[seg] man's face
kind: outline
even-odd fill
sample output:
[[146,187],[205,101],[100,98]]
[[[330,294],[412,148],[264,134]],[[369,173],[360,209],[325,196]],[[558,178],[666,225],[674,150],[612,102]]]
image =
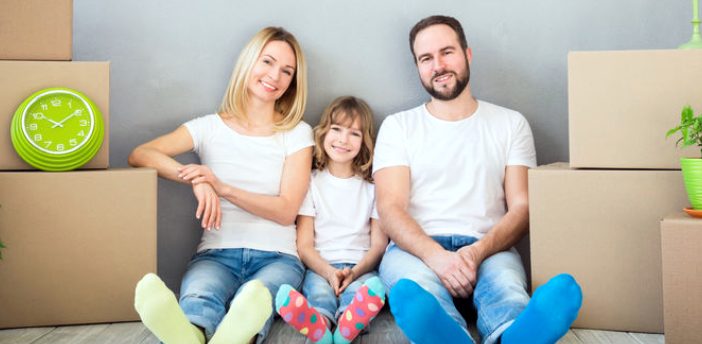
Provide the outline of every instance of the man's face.
[[470,78],[470,69],[469,64],[471,57],[470,49],[462,50],[457,34],[447,25],[440,24],[430,26],[419,32],[416,36],[413,47],[419,74],[423,86],[432,97],[441,100],[453,100],[466,88]]

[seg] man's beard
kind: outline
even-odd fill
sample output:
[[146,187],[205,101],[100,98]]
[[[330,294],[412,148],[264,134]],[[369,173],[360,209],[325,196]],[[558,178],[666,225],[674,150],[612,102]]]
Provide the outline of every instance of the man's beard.
[[[426,91],[434,98],[444,101],[452,100],[458,97],[468,84],[470,77],[470,67],[466,62],[466,67],[464,75],[459,75],[452,71],[444,70],[434,74],[431,78],[429,84],[422,82],[422,84]],[[433,87],[432,81],[436,78],[450,73],[454,74],[456,81],[454,87],[450,89],[444,89],[440,90]]]

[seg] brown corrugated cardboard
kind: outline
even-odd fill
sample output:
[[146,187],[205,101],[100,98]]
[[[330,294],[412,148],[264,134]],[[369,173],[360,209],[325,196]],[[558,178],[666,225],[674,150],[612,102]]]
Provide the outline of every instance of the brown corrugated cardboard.
[[676,212],[664,218],[661,222],[662,258],[665,337],[666,343],[674,344],[679,343],[702,343],[702,279],[702,219],[693,218],[682,212]]
[[583,289],[583,305],[573,327],[622,331],[663,333],[663,316],[661,282],[660,232],[659,222],[662,217],[687,205],[687,200],[680,171],[579,170],[569,169],[567,164],[553,164],[529,170],[530,235],[531,246],[532,286],[535,289],[557,274],[565,272],[573,275]]
[[72,36],[73,0],[1,0],[0,5],[0,59],[11,60],[72,60]]
[[22,101],[35,92],[47,87],[66,87],[75,89],[87,95],[99,108],[103,116],[105,128],[105,134],[102,146],[94,158],[81,168],[86,169],[103,169],[109,166],[109,98],[110,62],[104,62],[5,61],[0,61],[0,170],[29,170],[34,169],[22,160],[14,150],[10,137],[10,125],[12,117]]
[[568,57],[569,135],[570,167],[588,168],[679,169],[679,157],[700,157],[700,152],[693,148],[677,150],[675,143],[678,137],[665,138],[665,132],[679,123],[681,109],[686,105],[692,105],[698,113],[702,111],[702,98],[699,90],[702,77],[702,50],[651,50],[639,51],[571,52]]
[[0,262],[0,328],[125,321],[139,320],[133,305],[135,283],[146,273],[156,271],[156,221],[157,177],[154,169],[122,169],[117,170],[60,172],[0,172],[0,238],[5,245]]

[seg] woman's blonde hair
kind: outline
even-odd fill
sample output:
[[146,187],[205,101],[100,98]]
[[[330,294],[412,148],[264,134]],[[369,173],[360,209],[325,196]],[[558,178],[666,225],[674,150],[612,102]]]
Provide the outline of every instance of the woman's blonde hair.
[[220,114],[231,115],[240,120],[247,122],[247,102],[249,94],[247,84],[252,70],[266,44],[272,41],[279,41],[286,42],[294,52],[296,60],[295,71],[291,82],[287,90],[275,103],[275,110],[283,115],[282,119],[274,124],[274,130],[279,131],[291,129],[301,121],[305,110],[307,95],[307,72],[305,60],[299,43],[291,33],[280,27],[266,27],[257,33],[246,45],[239,55],[228,86],[219,109]]
[[358,154],[353,160],[353,169],[355,174],[372,183],[371,170],[373,157],[374,143],[374,121],[372,111],[366,102],[359,98],[351,96],[344,96],[335,99],[324,111],[322,115],[319,123],[314,129],[314,138],[315,142],[314,153],[314,167],[319,170],[322,170],[328,166],[329,158],[324,149],[323,144],[325,138],[330,129],[331,125],[335,124],[349,126],[358,118],[360,121],[362,136],[362,145]]

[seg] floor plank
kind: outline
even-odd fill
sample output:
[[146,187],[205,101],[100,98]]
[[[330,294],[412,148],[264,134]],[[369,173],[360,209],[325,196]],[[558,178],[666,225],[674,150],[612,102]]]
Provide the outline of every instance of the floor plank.
[[629,333],[629,335],[633,337],[638,343],[643,344],[664,344],[665,342],[664,335],[660,334],[637,333]]
[[31,343],[41,337],[54,330],[54,327],[42,327],[38,328],[15,329],[5,330],[0,330],[0,344],[27,344]]
[[573,329],[574,334],[584,343],[591,344],[639,344],[635,339],[625,332],[601,331],[593,330],[577,329]]
[[140,343],[144,343],[147,339],[149,343],[153,342],[158,343],[158,339],[154,336],[151,333],[141,322],[130,322],[128,323],[116,323],[112,324],[100,334],[100,340],[102,344]]
[[572,330],[569,330],[564,337],[561,338],[558,342],[558,344],[581,344],[583,343],[575,334]]
[[109,326],[109,324],[100,324],[98,325],[92,325],[70,326],[58,327],[31,344],[85,344],[102,343],[102,334]]

